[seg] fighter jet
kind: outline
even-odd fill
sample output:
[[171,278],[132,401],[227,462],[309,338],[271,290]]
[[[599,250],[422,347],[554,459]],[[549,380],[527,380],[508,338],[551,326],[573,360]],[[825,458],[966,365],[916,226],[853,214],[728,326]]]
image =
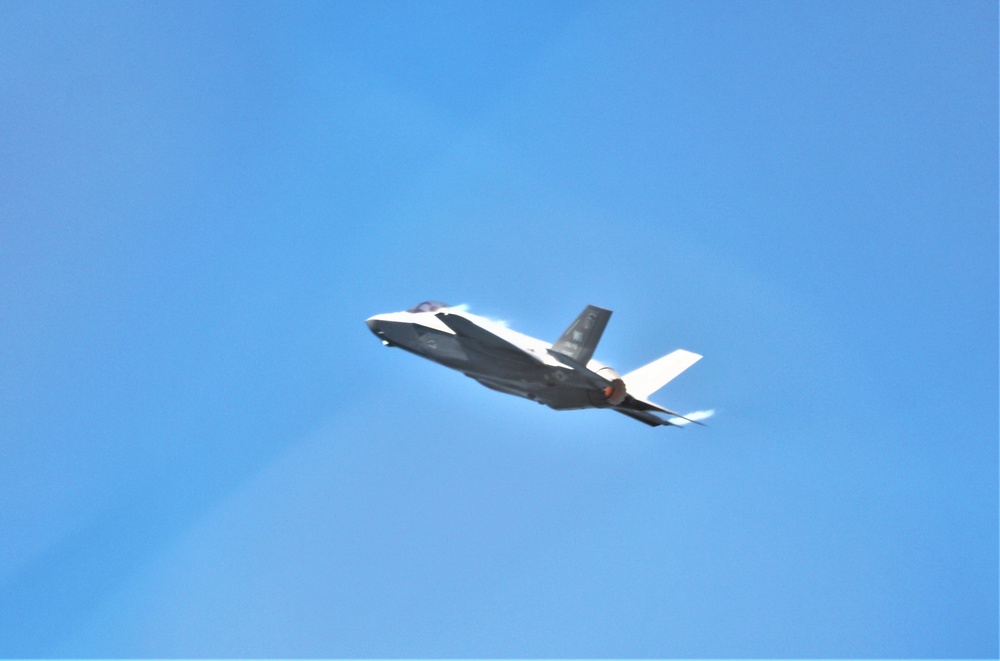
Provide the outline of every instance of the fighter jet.
[[698,361],[703,356],[680,349],[622,376],[611,368],[591,357],[613,312],[589,304],[553,345],[514,331],[502,324],[468,312],[463,306],[453,307],[437,301],[426,301],[406,311],[376,315],[366,320],[368,327],[388,347],[397,347],[461,372],[491,389],[529,399],[559,410],[594,408],[609,408],[651,426],[682,426],[709,417],[711,410],[682,415],[651,402],[648,397]]

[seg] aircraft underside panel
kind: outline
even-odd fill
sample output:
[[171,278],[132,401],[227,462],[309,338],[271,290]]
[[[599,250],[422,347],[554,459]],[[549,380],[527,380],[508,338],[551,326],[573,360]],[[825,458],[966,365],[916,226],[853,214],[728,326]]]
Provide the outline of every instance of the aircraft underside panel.
[[453,335],[418,325],[413,325],[414,342],[409,348],[435,361],[454,364],[464,364],[469,358],[468,354],[457,337]]
[[609,405],[602,391],[591,388],[565,388],[551,387],[540,391],[537,400],[556,410],[570,410],[590,408],[605,408]]
[[472,374],[465,374],[486,387],[506,394],[510,394],[529,399],[534,399],[532,386],[524,383],[483,377]]

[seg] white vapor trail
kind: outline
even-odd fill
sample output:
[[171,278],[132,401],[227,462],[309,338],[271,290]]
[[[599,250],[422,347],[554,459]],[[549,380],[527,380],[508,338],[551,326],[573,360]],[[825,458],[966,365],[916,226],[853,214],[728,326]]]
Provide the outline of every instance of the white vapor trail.
[[476,315],[470,312],[470,306],[465,303],[449,307],[449,308],[458,312],[467,313],[485,320],[495,325],[505,328],[509,328],[508,322],[502,320],[481,316],[483,315]]
[[685,415],[685,418],[675,417],[668,419],[668,422],[674,425],[681,426],[689,424],[693,421],[698,421],[706,419],[714,415],[715,411],[713,408],[709,410],[697,411]]

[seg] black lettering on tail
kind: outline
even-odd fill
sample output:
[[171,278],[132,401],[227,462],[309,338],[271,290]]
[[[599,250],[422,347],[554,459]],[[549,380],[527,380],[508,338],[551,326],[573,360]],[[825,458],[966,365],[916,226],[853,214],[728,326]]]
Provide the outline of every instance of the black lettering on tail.
[[607,324],[612,312],[592,305],[589,305],[563,333],[552,347],[552,350],[570,357],[585,366],[590,360]]

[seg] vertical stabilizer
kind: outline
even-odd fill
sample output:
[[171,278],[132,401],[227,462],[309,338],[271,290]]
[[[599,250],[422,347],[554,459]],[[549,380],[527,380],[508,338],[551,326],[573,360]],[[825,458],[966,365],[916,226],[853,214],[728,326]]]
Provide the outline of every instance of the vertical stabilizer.
[[628,392],[636,397],[644,400],[654,393],[702,358],[702,356],[682,349],[679,349],[623,376]]
[[552,347],[553,351],[563,354],[584,365],[590,361],[611,315],[611,311],[600,308],[589,304],[587,307],[566,330]]

